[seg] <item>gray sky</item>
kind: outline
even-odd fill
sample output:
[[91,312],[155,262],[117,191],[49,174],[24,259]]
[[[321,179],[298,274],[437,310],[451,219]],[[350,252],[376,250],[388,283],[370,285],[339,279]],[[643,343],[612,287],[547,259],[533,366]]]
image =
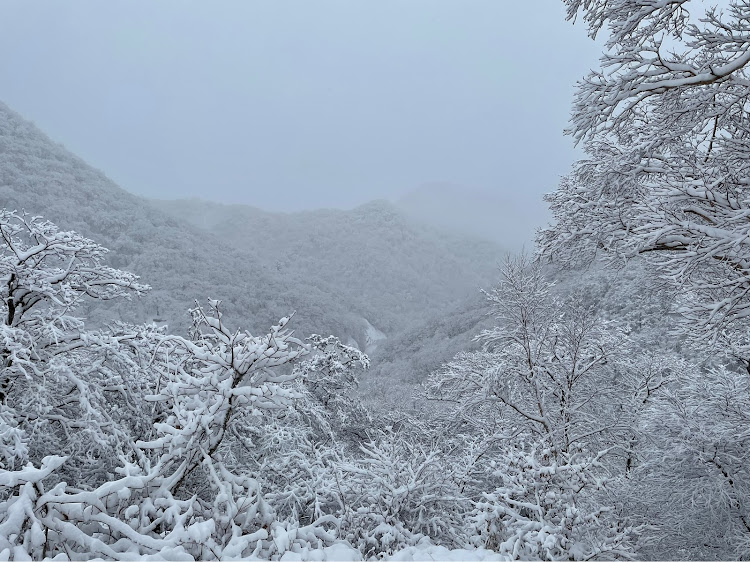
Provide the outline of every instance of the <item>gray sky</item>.
[[576,156],[570,138],[563,136],[575,81],[597,64],[600,47],[587,38],[584,26],[566,23],[561,0],[389,0],[187,2],[101,1],[49,2],[4,0],[0,25],[0,99],[130,191],[151,197],[168,198],[198,196],[219,201],[248,203],[274,211],[330,206],[348,207],[376,198],[394,198],[426,182],[448,182],[493,194],[528,210],[530,221],[543,218],[542,193],[552,190]]

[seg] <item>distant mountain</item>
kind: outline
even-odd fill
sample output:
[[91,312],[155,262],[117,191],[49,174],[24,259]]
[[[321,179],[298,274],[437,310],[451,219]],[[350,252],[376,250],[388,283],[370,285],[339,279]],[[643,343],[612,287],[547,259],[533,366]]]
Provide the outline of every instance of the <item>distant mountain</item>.
[[377,341],[456,306],[470,295],[495,280],[497,272],[497,264],[504,252],[497,244],[468,236],[445,232],[410,219],[394,205],[386,201],[374,201],[349,211],[328,209],[293,213],[271,213],[250,206],[224,205],[191,199],[174,201],[152,201],[153,205],[161,211],[188,221],[225,241],[237,249],[250,251],[267,267],[283,275],[303,276],[335,287],[338,295],[353,307],[352,311],[368,321],[370,343],[365,347],[371,351]]
[[[408,216],[439,228],[493,241],[508,250],[516,252],[524,247],[532,249],[532,242],[536,228],[545,222],[546,208],[541,200],[537,205],[538,209],[522,208],[519,203],[506,198],[502,198],[483,191],[473,190],[447,183],[432,183],[421,186],[407,193],[396,202],[397,208]],[[539,215],[538,221],[529,219],[535,213]]]
[[130,303],[106,303],[105,308],[82,310],[91,321],[100,323],[115,319],[139,322],[150,320],[167,321],[173,330],[181,332],[188,326],[188,310],[196,299],[204,302],[207,297],[223,299],[228,320],[256,332],[264,331],[281,317],[295,310],[300,311],[292,324],[303,337],[311,332],[332,333],[365,341],[367,329],[365,321],[350,311],[354,308],[335,287],[326,285],[317,278],[307,278],[291,272],[282,273],[265,265],[251,243],[246,250],[228,245],[221,239],[161,212],[144,200],[121,189],[103,174],[52,141],[34,126],[0,103],[0,205],[44,216],[64,229],[76,230],[110,249],[109,264],[139,274],[154,289],[148,296]]
[[147,297],[128,303],[110,303],[104,308],[82,309],[90,322],[101,323],[114,319],[167,322],[175,332],[183,332],[188,324],[187,310],[196,299],[216,298],[224,300],[228,320],[258,333],[295,309],[298,313],[293,325],[301,337],[313,332],[331,333],[371,351],[401,331],[455,307],[470,294],[492,282],[502,251],[497,245],[465,236],[449,234],[411,220],[392,204],[379,200],[350,211],[324,210],[290,214],[270,213],[244,206],[228,206],[196,201],[152,202],[130,194],[0,103],[0,205],[42,215],[65,229],[76,230],[111,249],[109,264],[134,272],[154,288]]

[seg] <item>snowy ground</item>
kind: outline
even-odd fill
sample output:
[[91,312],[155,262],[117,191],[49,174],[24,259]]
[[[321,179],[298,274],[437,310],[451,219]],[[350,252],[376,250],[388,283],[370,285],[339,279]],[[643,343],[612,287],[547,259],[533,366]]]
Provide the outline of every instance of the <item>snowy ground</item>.
[[[500,561],[508,559],[494,552],[482,549],[467,550],[463,549],[450,550],[444,547],[430,544],[425,544],[406,548],[382,559],[383,560],[404,562],[413,561],[488,561]],[[338,544],[321,549],[304,549],[300,552],[287,552],[281,557],[282,562],[323,561],[359,561],[363,560],[361,553],[345,544]]]

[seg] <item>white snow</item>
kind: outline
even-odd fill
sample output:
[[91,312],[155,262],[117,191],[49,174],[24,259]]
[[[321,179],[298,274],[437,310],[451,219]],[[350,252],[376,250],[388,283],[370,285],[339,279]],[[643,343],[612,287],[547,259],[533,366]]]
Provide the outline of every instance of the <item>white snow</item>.
[[373,326],[367,319],[364,319],[366,325],[365,336],[365,353],[370,354],[374,352],[377,347],[379,342],[387,338],[387,335]]
[[[442,546],[437,546],[426,541],[416,546],[411,546],[379,559],[387,561],[400,562],[435,561],[469,561],[473,562],[494,561],[504,561],[510,559],[495,552],[483,549],[458,549],[452,550]],[[299,552],[287,552],[279,559],[283,562],[354,561],[363,561],[362,555],[359,551],[343,543],[319,549],[303,549]]]

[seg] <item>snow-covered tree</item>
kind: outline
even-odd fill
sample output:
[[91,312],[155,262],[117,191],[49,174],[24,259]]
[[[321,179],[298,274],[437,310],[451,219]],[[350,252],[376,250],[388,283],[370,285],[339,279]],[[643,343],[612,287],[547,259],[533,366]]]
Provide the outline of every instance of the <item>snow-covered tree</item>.
[[257,473],[269,504],[273,505],[279,518],[309,523],[326,514],[338,513],[342,510],[341,491],[335,470],[347,451],[358,452],[360,443],[368,441],[370,433],[375,431],[375,424],[354,393],[357,383],[356,372],[369,366],[369,358],[357,349],[342,344],[336,337],[313,335],[306,339],[311,347],[310,357],[294,365],[292,390],[297,394],[292,407],[279,410],[261,423],[245,424],[238,436],[238,456]]
[[502,484],[477,503],[471,516],[471,525],[476,534],[473,539],[476,544],[508,556],[514,560],[579,560],[633,558],[631,542],[633,530],[612,517],[606,517],[611,509],[599,506],[587,495],[603,487],[599,460],[606,452],[593,456],[577,451],[554,455],[552,450],[539,443],[529,446],[515,444],[504,448],[493,471]]
[[[40,218],[2,210],[0,224],[4,252],[0,258],[3,298],[0,434],[3,446],[0,470],[0,552],[13,558],[57,556],[72,558],[212,558],[278,552],[278,536],[286,527],[277,521],[250,469],[236,455],[237,429],[259,423],[266,413],[290,408],[300,395],[290,384],[300,375],[285,366],[310,350],[285,329],[286,317],[262,338],[226,327],[219,301],[210,301],[208,311],[199,306],[192,310],[193,326],[190,339],[170,335],[155,326],[138,327],[119,325],[90,332],[71,314],[84,299],[112,299],[146,291],[134,275],[104,266],[104,248],[72,232],[64,232]],[[333,542],[318,520],[293,532],[301,540]]]
[[432,398],[457,404],[457,409],[448,414],[461,423],[485,428],[503,428],[507,432],[523,433],[548,440],[554,454],[568,451],[573,444],[593,443],[597,436],[611,429],[616,422],[610,423],[599,415],[596,407],[608,402],[617,403],[616,388],[611,385],[611,351],[628,344],[622,331],[598,319],[594,310],[582,304],[580,298],[559,298],[540,263],[522,256],[508,259],[502,271],[502,281],[486,295],[498,327],[483,332],[477,337],[486,344],[482,352],[462,353],[429,379],[428,386]]
[[593,35],[605,28],[608,34],[601,70],[593,72],[579,83],[569,133],[584,144],[587,156],[548,198],[556,223],[540,235],[542,254],[563,263],[581,259],[582,254],[596,252],[616,260],[642,255],[656,265],[663,276],[684,294],[679,307],[695,340],[718,339],[734,356],[747,362],[750,352],[745,319],[750,309],[748,230],[748,97],[750,90],[746,65],[750,62],[750,5],[746,0],[732,1],[724,11],[689,0],[645,1],[566,0],[569,19],[581,14]]
[[361,445],[359,453],[342,459],[336,466],[336,480],[341,483],[342,521],[342,534],[367,557],[380,554],[390,554],[429,538],[438,543],[453,546],[463,543],[463,524],[466,502],[449,468],[450,460],[437,445],[423,446],[409,429],[396,430],[388,428],[372,440]]
[[3,428],[4,455],[0,467],[12,468],[30,461],[37,463],[52,451],[71,456],[68,467],[82,483],[94,484],[105,481],[119,455],[132,448],[128,433],[142,427],[144,418],[139,395],[145,389],[137,356],[129,350],[129,343],[137,338],[137,330],[121,326],[92,331],[85,329],[82,320],[74,316],[77,307],[87,299],[106,300],[131,297],[149,290],[134,275],[108,267],[103,262],[106,250],[94,242],[75,233],[62,231],[47,220],[1,209],[0,214],[0,380],[0,417]]
[[373,425],[373,420],[354,393],[358,385],[357,372],[369,368],[370,359],[358,349],[343,344],[334,336],[323,337],[315,334],[307,338],[313,352],[311,358],[296,365],[297,383],[300,392],[304,395],[305,399],[297,403],[297,407],[308,420],[308,425],[317,428],[317,440],[332,439],[342,446],[359,444],[368,440],[368,431]]
[[629,495],[628,508],[638,514],[641,521],[652,526],[650,534],[654,543],[647,551],[657,559],[674,554],[695,559],[724,559],[747,556],[750,544],[750,513],[747,501],[750,478],[747,469],[750,446],[748,428],[750,401],[750,388],[746,374],[722,366],[699,369],[683,362],[683,368],[668,381],[651,392],[641,419],[639,438],[634,461],[623,491]]
[[608,557],[632,552],[631,529],[627,520],[619,519],[597,502],[609,471],[602,460],[622,437],[630,422],[624,390],[629,376],[619,376],[617,356],[629,343],[623,331],[602,321],[578,294],[566,299],[558,295],[540,263],[523,256],[506,260],[500,284],[486,295],[499,325],[477,336],[486,344],[481,352],[461,353],[426,383],[431,397],[446,404],[445,415],[453,431],[472,437],[474,447],[464,471],[464,493],[477,502],[473,528],[483,546],[495,546],[515,558]]
[[691,345],[680,347],[663,332],[650,342],[641,339],[633,362],[645,375],[632,389],[641,400],[632,402],[638,413],[631,426],[632,444],[625,457],[627,472],[623,490],[632,511],[641,513],[664,549],[651,551],[706,558],[745,555],[747,542],[747,507],[743,499],[748,477],[743,470],[746,433],[743,411],[747,408],[747,371],[750,367],[750,334],[747,328],[750,281],[750,248],[748,244],[748,111],[750,47],[750,2],[734,0],[721,10],[693,0],[641,1],[566,0],[570,20],[582,16],[592,34],[608,33],[601,67],[579,83],[569,133],[584,145],[587,155],[548,199],[556,222],[540,233],[540,254],[558,264],[575,266],[598,257],[627,268],[645,263],[662,279],[662,294],[673,293],[673,308],[683,319],[682,333]]

